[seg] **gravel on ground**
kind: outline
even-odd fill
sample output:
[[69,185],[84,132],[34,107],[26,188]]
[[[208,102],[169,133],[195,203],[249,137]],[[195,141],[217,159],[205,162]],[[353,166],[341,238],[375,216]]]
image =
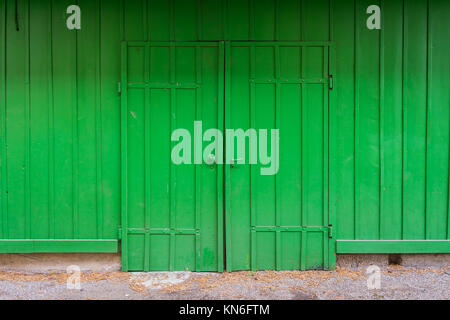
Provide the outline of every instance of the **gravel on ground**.
[[[79,277],[79,287],[73,285],[77,275],[58,272],[34,273],[0,272],[0,299],[43,299],[62,300],[73,299],[92,300],[115,299],[143,300],[150,299],[194,299],[198,300],[225,299],[249,300],[258,299],[308,300],[317,299],[345,300],[350,299],[368,299],[372,300],[397,299],[427,299],[450,300],[450,266],[438,268],[418,268],[390,265],[379,268],[378,276],[363,269],[338,268],[331,271],[243,271],[226,273],[176,272],[132,272],[128,273],[118,272],[80,272]],[[368,277],[380,279],[378,288],[368,289]]]

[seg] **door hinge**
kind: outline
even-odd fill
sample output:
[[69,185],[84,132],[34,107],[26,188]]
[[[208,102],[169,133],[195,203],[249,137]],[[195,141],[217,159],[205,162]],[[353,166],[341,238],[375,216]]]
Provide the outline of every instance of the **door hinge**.
[[119,94],[121,94],[122,89],[121,91],[122,88],[121,87],[121,82],[118,82],[117,85],[117,89]]
[[334,238],[334,229],[332,225],[329,225],[329,236],[330,240],[332,238]]
[[333,79],[333,75],[330,74],[329,77],[328,86],[329,84],[329,90],[333,90],[333,84],[334,86]]
[[122,228],[120,225],[118,228],[118,239],[121,240],[122,238]]

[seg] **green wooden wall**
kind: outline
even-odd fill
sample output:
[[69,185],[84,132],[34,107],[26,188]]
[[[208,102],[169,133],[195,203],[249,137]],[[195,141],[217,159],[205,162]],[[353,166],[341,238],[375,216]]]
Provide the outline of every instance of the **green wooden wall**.
[[[446,0],[223,0],[17,0],[17,26],[15,0],[0,0],[0,52],[1,196],[0,239],[117,239],[120,220],[120,96],[117,89],[120,78],[120,40],[192,41],[233,40],[335,41],[336,47],[335,104],[330,106],[330,209],[335,216],[337,239],[393,240],[398,239],[449,239],[450,35],[450,2]],[[81,7],[81,31],[66,29],[66,7],[76,3]],[[366,8],[373,3],[382,7],[382,30],[368,30]]]

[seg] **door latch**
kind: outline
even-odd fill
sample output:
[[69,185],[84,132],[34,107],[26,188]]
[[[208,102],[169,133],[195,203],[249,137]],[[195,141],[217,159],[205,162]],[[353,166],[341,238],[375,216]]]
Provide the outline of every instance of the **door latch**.
[[334,230],[332,225],[329,225],[329,233],[328,235],[330,239],[334,238]]

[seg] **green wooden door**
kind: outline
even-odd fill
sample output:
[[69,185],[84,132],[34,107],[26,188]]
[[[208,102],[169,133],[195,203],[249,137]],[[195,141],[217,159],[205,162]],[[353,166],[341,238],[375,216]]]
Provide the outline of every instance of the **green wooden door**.
[[333,243],[328,205],[328,120],[329,98],[332,94],[329,67],[330,43],[248,42],[232,42],[226,49],[226,124],[226,128],[237,129],[278,129],[278,139],[267,139],[268,154],[275,152],[278,143],[278,170],[276,174],[263,174],[262,168],[268,167],[261,162],[261,133],[254,138],[258,139],[258,163],[250,164],[248,147],[245,157],[237,157],[237,161],[226,166],[226,224],[227,270],[253,270],[320,269],[334,266]]
[[223,169],[221,164],[193,163],[174,163],[171,156],[173,149],[179,142],[171,140],[173,131],[180,128],[191,134],[191,156],[195,157],[194,122],[201,121],[203,133],[210,128],[223,128],[223,44],[218,42],[194,42],[180,43],[129,42],[122,45],[122,231],[122,270],[172,270],[223,271],[223,226],[222,203]]
[[[221,271],[223,267],[222,253],[223,239],[223,203],[226,208],[226,244],[227,270],[308,269],[328,268],[334,266],[334,244],[328,207],[328,111],[332,94],[330,77],[330,43],[256,42],[230,42],[224,49],[221,42],[176,42],[133,42],[123,44],[122,84],[126,84],[122,91],[122,180],[123,184],[122,207],[122,250],[124,270],[178,270]],[[195,162],[195,155],[200,148],[201,155],[206,148],[199,146],[195,133],[201,120],[201,134],[209,129],[219,129],[224,146],[216,141],[216,163]],[[182,129],[192,137],[188,146],[188,153],[178,165],[172,156],[181,140],[171,138],[175,129]],[[240,139],[236,135],[239,131],[243,134]],[[224,184],[226,192],[223,202]]]

